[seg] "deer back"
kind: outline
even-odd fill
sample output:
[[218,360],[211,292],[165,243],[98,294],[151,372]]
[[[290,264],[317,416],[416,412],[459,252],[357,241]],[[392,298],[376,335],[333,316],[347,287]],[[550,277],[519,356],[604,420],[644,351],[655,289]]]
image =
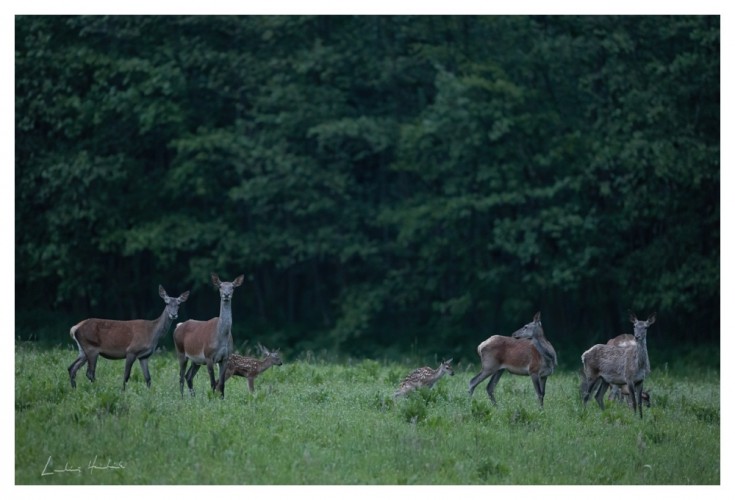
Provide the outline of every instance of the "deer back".
[[636,341],[634,336],[630,334],[621,334],[607,341],[607,345],[620,346],[625,346],[634,345]]
[[544,363],[541,355],[533,345],[532,341],[528,339],[517,339],[510,337],[495,335],[489,338],[478,346],[478,352],[482,362],[483,368],[506,369],[512,373],[520,375],[525,375],[539,371]]
[[103,347],[114,349],[126,348],[132,341],[135,336],[136,326],[136,321],[122,321],[94,318],[90,318],[80,322],[71,329],[71,335],[75,340],[86,346]]
[[597,344],[584,352],[582,356],[583,368],[588,379],[595,379],[601,376],[607,383],[619,385],[642,380],[646,376],[641,372],[642,365],[637,344],[633,345],[619,346],[603,344]]

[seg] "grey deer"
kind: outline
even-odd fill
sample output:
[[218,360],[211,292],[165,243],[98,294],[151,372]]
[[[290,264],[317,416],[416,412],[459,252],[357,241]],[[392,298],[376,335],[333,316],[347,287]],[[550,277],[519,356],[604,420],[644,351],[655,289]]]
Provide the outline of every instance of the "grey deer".
[[[173,337],[180,369],[180,390],[183,398],[184,381],[186,381],[191,395],[194,396],[193,379],[201,366],[206,364],[209,375],[211,388],[221,393],[221,397],[224,398],[225,377],[227,361],[233,350],[233,342],[231,333],[232,319],[231,301],[235,288],[241,285],[244,279],[242,274],[231,282],[222,282],[216,273],[211,273],[211,281],[218,290],[220,295],[220,312],[219,316],[206,321],[190,320],[178,324],[175,329]],[[219,364],[219,377],[216,383],[214,374],[214,364]],[[187,372],[186,368],[188,361],[192,363]]]
[[557,365],[557,358],[555,350],[551,344],[545,337],[541,322],[541,315],[538,311],[534,316],[532,321],[513,333],[511,337],[496,335],[492,336],[477,346],[477,350],[481,359],[482,371],[469,381],[469,395],[473,394],[475,387],[485,379],[491,377],[486,389],[489,397],[493,404],[497,404],[494,395],[494,388],[505,370],[513,374],[530,376],[538,398],[539,404],[543,407],[547,377],[552,374]]
[[[626,384],[622,385],[611,385],[608,400],[619,401],[625,400],[632,408],[632,397]],[[615,345],[619,346],[634,345],[635,339],[633,335],[629,334],[621,334],[607,341],[607,345]],[[643,389],[641,393],[641,398],[646,407],[650,407],[650,394]]]
[[634,313],[630,313],[630,320],[634,326],[634,344],[620,345],[597,344],[586,351],[582,354],[583,372],[582,396],[585,407],[592,393],[596,388],[595,398],[600,408],[604,409],[604,395],[610,385],[625,385],[632,396],[632,409],[642,417],[642,389],[643,381],[650,372],[650,366],[646,343],[647,329],[655,322],[656,318],[655,312],[645,321],[638,320]]
[[160,339],[169,329],[173,320],[177,318],[179,305],[187,300],[189,292],[184,292],[177,298],[169,297],[163,287],[159,284],[159,294],[165,304],[164,310],[157,320],[144,320],[140,319],[124,321],[93,318],[83,320],[70,329],[70,336],[77,344],[80,354],[68,368],[71,386],[76,389],[75,375],[84,364],[88,363],[86,376],[91,382],[95,381],[96,364],[98,356],[110,359],[125,359],[123,391],[129,379],[131,368],[136,359],[139,360],[147,387],[152,384],[148,366],[148,359],[154,351]]
[[405,377],[392,397],[396,398],[405,395],[421,387],[425,387],[432,388],[441,377],[446,374],[453,376],[454,371],[451,365],[452,359],[441,362],[440,366],[435,370],[429,367],[422,367],[415,370]]
[[234,353],[230,355],[225,374],[225,381],[232,377],[233,375],[247,378],[249,391],[254,393],[254,379],[272,366],[281,366],[283,363],[278,350],[274,351],[269,350],[260,344],[259,349],[264,357],[260,359],[244,356]]

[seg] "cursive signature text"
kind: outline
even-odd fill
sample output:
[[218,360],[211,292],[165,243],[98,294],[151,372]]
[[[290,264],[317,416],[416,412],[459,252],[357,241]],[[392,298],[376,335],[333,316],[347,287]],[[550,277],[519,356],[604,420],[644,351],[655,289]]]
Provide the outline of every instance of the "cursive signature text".
[[67,461],[62,469],[53,468],[51,464],[52,460],[52,456],[49,456],[41,474],[41,476],[46,476],[65,473],[72,473],[81,474],[85,469],[91,472],[95,471],[106,470],[116,470],[125,469],[125,465],[123,461],[114,462],[109,458],[106,463],[102,462],[98,462],[98,458],[96,454],[93,460],[89,460],[87,467],[71,465],[71,467]]

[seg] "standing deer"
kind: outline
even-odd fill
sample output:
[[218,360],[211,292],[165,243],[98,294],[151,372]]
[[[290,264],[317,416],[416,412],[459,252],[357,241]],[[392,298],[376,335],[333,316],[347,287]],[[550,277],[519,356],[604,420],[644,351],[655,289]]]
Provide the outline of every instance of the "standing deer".
[[513,374],[530,376],[537,394],[539,403],[543,408],[543,402],[547,377],[552,374],[557,364],[556,352],[544,335],[539,312],[537,312],[532,321],[513,333],[511,337],[496,335],[492,336],[477,346],[477,350],[481,359],[482,369],[469,383],[469,394],[472,395],[476,386],[486,378],[492,376],[486,390],[491,401],[495,405],[494,389],[498,381],[506,369]]
[[[233,342],[231,334],[232,318],[231,301],[235,288],[240,286],[245,278],[241,275],[231,282],[221,282],[217,274],[211,273],[212,284],[218,289],[221,298],[219,317],[215,317],[207,321],[189,320],[176,326],[173,336],[180,369],[180,389],[183,398],[183,389],[185,379],[192,396],[194,395],[193,384],[193,379],[201,366],[206,364],[212,389],[221,392],[221,397],[224,398],[224,391],[226,367],[227,361],[233,349]],[[219,364],[219,380],[215,384],[214,369],[214,363]],[[187,372],[186,367],[189,359],[192,363]]]
[[[626,385],[611,385],[611,391],[608,399],[619,401],[625,400],[632,407],[632,397]],[[634,335],[628,334],[621,334],[607,341],[607,345],[626,346],[635,344],[635,339]],[[646,406],[650,408],[650,396],[648,392],[642,390],[641,395],[642,400]]]
[[225,382],[234,375],[247,378],[249,391],[254,393],[254,379],[273,365],[282,366],[282,361],[278,351],[271,351],[259,344],[260,351],[264,358],[259,360],[253,357],[247,357],[234,353],[230,355],[225,374]]
[[632,396],[633,412],[638,411],[642,419],[642,387],[643,381],[650,371],[650,366],[646,341],[647,329],[655,322],[656,316],[654,312],[646,321],[639,321],[632,312],[629,319],[634,324],[634,343],[630,345],[617,345],[597,344],[583,353],[582,358],[584,378],[582,396],[585,407],[589,399],[591,392],[597,387],[595,397],[600,408],[604,410],[603,396],[610,384],[625,385]]
[[400,384],[399,388],[394,394],[394,398],[404,395],[421,387],[427,387],[431,388],[444,374],[455,375],[451,364],[452,358],[441,363],[439,367],[435,370],[429,367],[422,367],[415,370],[405,377]]
[[88,362],[87,376],[91,383],[95,381],[96,364],[98,356],[110,359],[125,359],[123,390],[128,382],[132,365],[138,359],[144,375],[146,385],[150,387],[151,379],[148,367],[148,359],[154,351],[160,339],[168,330],[173,320],[177,318],[179,305],[187,300],[189,292],[184,292],[177,298],[169,297],[163,287],[159,284],[159,294],[165,303],[164,311],[157,320],[135,320],[123,321],[93,318],[83,320],[70,329],[70,336],[77,344],[79,351],[78,357],[68,368],[72,388],[76,388],[75,376],[77,371]]

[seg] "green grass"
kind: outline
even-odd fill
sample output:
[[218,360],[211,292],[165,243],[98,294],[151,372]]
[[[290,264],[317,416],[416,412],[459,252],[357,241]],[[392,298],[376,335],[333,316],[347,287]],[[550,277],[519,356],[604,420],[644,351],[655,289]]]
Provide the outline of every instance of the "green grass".
[[[481,383],[471,400],[466,387],[479,366],[455,366],[456,376],[442,378],[432,390],[423,390],[395,402],[391,396],[400,379],[415,367],[366,360],[342,364],[313,360],[285,361],[284,366],[269,369],[255,381],[256,393],[250,396],[245,379],[235,378],[228,382],[224,401],[210,395],[206,370],[201,370],[195,381],[198,396],[180,398],[177,365],[172,353],[157,353],[151,360],[152,388],[146,388],[137,362],[126,392],[121,392],[123,361],[98,360],[96,382],[92,385],[80,369],[76,390],[71,390],[67,370],[77,351],[66,349],[39,349],[31,344],[15,347],[15,484],[466,484],[720,484],[720,401],[719,373],[693,373],[689,379],[654,370],[645,386],[651,393],[653,408],[645,409],[642,421],[624,405],[610,403],[603,413],[592,401],[585,410],[579,400],[577,373],[560,371],[549,378],[544,410],[538,407],[530,379],[505,374],[496,388],[497,408],[491,405]],[[41,473],[47,471],[80,468],[81,472]],[[99,467],[124,465],[120,468],[89,469],[92,460]]]

